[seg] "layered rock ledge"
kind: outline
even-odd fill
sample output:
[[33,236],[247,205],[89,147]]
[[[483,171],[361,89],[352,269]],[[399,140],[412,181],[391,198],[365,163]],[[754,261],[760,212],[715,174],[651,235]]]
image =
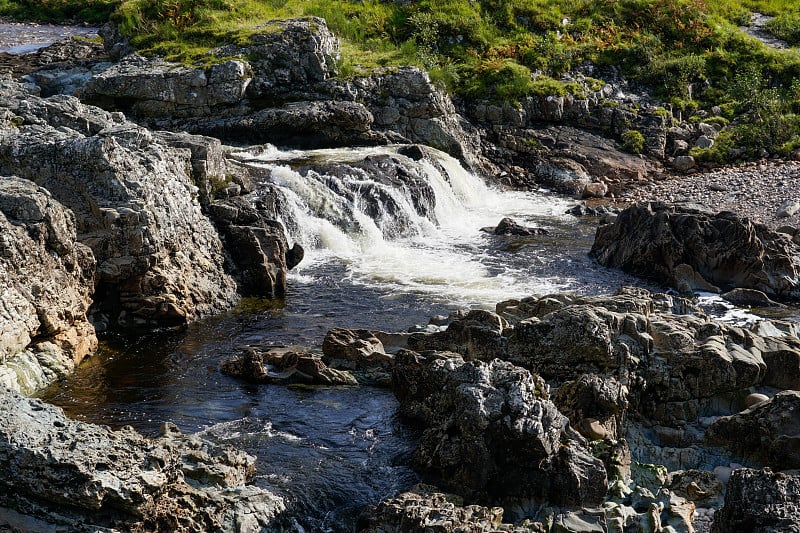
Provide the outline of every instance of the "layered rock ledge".
[[217,531],[258,532],[268,527],[285,508],[282,498],[248,483],[254,472],[255,458],[226,446],[220,446],[195,436],[182,435],[175,426],[166,424],[159,439],[145,438],[131,429],[112,431],[108,428],[69,420],[59,409],[0,387],[0,470],[3,474],[0,484],[0,527],[9,527],[15,531],[40,531],[65,530],[81,532],[98,531]]

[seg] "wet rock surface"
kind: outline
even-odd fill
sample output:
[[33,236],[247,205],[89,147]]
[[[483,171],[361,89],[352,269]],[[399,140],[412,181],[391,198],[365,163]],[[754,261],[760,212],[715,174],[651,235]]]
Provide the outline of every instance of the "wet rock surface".
[[68,420],[61,410],[1,388],[0,396],[0,469],[4,474],[0,483],[0,524],[13,529],[38,530],[68,529],[72,531],[124,530],[135,531],[165,530],[182,531],[201,531],[216,530],[257,532],[270,525],[285,507],[281,498],[247,483],[254,472],[254,458],[231,448],[214,444],[198,437],[182,435],[174,426],[166,425],[159,439],[148,439],[128,428],[114,432],[107,428]]
[[356,385],[357,381],[350,373],[327,367],[320,356],[309,353],[288,348],[271,348],[263,350],[247,348],[241,354],[223,361],[221,368],[222,373],[256,383],[277,384],[290,384],[297,383],[321,385]]

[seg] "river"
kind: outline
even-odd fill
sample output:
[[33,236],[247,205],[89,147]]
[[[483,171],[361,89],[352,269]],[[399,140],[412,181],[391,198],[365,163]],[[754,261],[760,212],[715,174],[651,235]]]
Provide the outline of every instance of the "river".
[[[545,191],[521,192],[494,190],[448,155],[428,149],[428,158],[418,162],[399,154],[396,147],[286,152],[263,146],[258,151],[236,154],[240,160],[264,173],[264,183],[279,188],[287,208],[283,216],[292,240],[306,247],[305,261],[289,274],[287,298],[279,302],[249,299],[232,312],[191,324],[185,331],[151,334],[137,337],[105,336],[98,354],[79,367],[71,377],[50,387],[41,397],[64,408],[72,418],[117,427],[129,424],[144,433],[155,436],[162,421],[174,421],[184,432],[197,432],[234,444],[258,457],[258,484],[274,489],[288,499],[299,531],[351,531],[360,510],[413,485],[417,478],[407,465],[417,435],[398,418],[396,401],[390,391],[368,387],[292,387],[248,385],[219,373],[219,363],[241,345],[300,345],[318,351],[327,330],[335,326],[399,331],[428,321],[429,317],[471,307],[490,308],[503,299],[568,290],[586,293],[610,292],[621,284],[642,284],[639,280],[599,266],[587,257],[597,220],[581,220],[564,213],[576,202]],[[413,183],[426,182],[435,195],[435,208],[423,217],[413,205],[415,192],[396,180],[378,179],[357,164],[370,159],[379,163],[394,162]],[[546,229],[548,234],[531,237],[495,236],[480,229],[494,226],[507,215],[523,224]]]

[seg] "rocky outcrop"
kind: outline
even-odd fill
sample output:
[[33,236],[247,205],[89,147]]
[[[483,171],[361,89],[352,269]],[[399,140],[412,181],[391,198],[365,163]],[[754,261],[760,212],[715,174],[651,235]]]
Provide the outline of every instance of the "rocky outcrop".
[[229,308],[237,299],[235,282],[223,269],[224,251],[217,232],[201,211],[191,179],[191,156],[189,150],[172,148],[160,142],[147,130],[128,122],[121,116],[85,106],[70,97],[37,98],[12,82],[2,81],[0,99],[5,114],[0,145],[0,172],[13,172],[45,188],[74,214],[79,241],[91,248],[97,262],[97,280],[95,299],[98,304],[97,324],[113,322],[128,326],[172,326]]
[[800,248],[787,235],[770,231],[767,227],[729,212],[715,214],[693,207],[671,207],[664,204],[652,203],[632,206],[621,212],[615,222],[598,228],[591,254],[603,265],[657,280],[662,283],[675,286],[686,276],[686,271],[693,272],[709,283],[726,290],[738,287],[757,290],[772,298],[787,299],[800,297]]
[[450,322],[444,331],[432,333],[413,333],[408,340],[408,348],[421,352],[431,350],[452,352],[461,354],[466,360],[478,359],[487,361],[496,358],[506,358],[508,350],[508,339],[505,333],[509,326],[508,322],[497,314],[483,310],[471,310],[466,315]]
[[795,472],[772,472],[766,469],[762,470],[741,469],[733,472],[727,487],[724,506],[714,514],[712,533],[724,533],[736,531],[747,531],[755,533],[774,533],[800,530],[800,476]]
[[270,348],[263,350],[259,350],[252,348],[246,348],[241,353],[222,362],[221,367],[222,373],[248,381],[257,383],[276,384],[289,384],[298,383],[322,385],[354,385],[358,383],[353,376],[347,372],[334,369],[327,367],[319,356],[291,348]]
[[486,504],[529,506],[534,501],[548,501],[558,505],[597,505],[606,494],[606,472],[601,461],[587,452],[583,438],[568,429],[568,421],[547,398],[547,388],[543,380],[523,369],[498,360],[487,363],[465,361],[459,357],[431,354],[427,358],[406,350],[396,356],[393,388],[401,403],[401,414],[422,424],[425,429],[412,459],[416,468],[439,485],[470,500]]
[[489,508],[476,505],[459,505],[445,494],[435,491],[435,487],[417,486],[413,491],[402,493],[392,498],[383,501],[366,516],[361,517],[358,530],[362,533],[426,533],[433,528],[442,533],[453,533],[467,531],[478,533],[487,533],[499,531],[511,531],[511,526],[502,524],[503,509],[499,507]]
[[247,483],[254,473],[255,458],[226,446],[216,445],[195,436],[183,436],[173,425],[165,425],[160,438],[148,439],[129,429],[113,431],[105,427],[71,421],[58,409],[0,387],[0,527],[29,531],[69,530],[74,531],[122,530],[133,531],[207,531],[211,530],[257,532],[269,526],[285,507],[282,498]]
[[91,251],[84,245],[76,242],[76,226],[73,214],[44,189],[27,180],[14,177],[0,177],[0,301],[0,385],[29,393],[71,372],[75,365],[96,348],[97,338],[87,316],[94,283],[95,261]]
[[711,445],[721,445],[732,450],[752,464],[767,465],[779,470],[800,468],[800,392],[786,389],[767,401],[758,403],[740,413],[716,419],[707,430],[706,439]]

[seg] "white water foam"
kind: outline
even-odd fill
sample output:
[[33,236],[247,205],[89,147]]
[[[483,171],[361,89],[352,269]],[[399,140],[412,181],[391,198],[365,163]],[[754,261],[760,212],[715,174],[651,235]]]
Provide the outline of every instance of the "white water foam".
[[[417,162],[399,154],[391,147],[280,152],[270,147],[257,153],[238,155],[249,163],[269,170],[273,182],[281,188],[291,208],[294,224],[283,223],[287,227],[301,228],[290,235],[290,239],[300,243],[306,250],[305,260],[289,274],[292,282],[312,281],[316,265],[334,260],[345,264],[350,282],[370,285],[379,284],[395,293],[420,293],[463,305],[492,305],[499,300],[562,290],[570,281],[563,278],[536,278],[528,273],[519,260],[504,262],[488,250],[498,237],[481,232],[482,227],[494,227],[503,217],[511,217],[524,224],[536,220],[536,225],[567,217],[564,213],[574,202],[538,192],[507,192],[491,188],[480,178],[464,169],[457,160],[439,151],[425,149],[437,164],[424,160]],[[319,160],[339,162],[357,161],[371,155],[390,155],[427,182],[436,194],[435,222],[419,215],[406,191],[380,183],[357,171],[343,178],[320,175],[311,170],[300,174],[288,163],[292,160]],[[374,219],[367,214],[361,198],[341,194],[340,185],[346,182],[347,189],[378,188],[398,205],[408,227],[399,235],[387,235],[388,213]]]

